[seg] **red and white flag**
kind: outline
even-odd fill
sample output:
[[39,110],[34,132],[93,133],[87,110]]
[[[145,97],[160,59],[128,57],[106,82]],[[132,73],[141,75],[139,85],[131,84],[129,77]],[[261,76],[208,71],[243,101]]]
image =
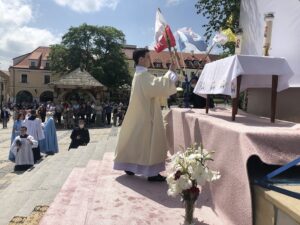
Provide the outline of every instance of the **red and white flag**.
[[176,46],[176,42],[172,32],[169,26],[166,22],[163,16],[160,11],[161,10],[157,10],[156,16],[155,27],[155,38],[156,44],[154,48],[156,52],[160,52],[167,48]]

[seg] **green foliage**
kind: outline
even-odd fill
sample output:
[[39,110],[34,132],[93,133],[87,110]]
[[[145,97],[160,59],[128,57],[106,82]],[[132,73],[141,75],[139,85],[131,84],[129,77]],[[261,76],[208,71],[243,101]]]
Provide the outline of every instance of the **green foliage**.
[[[197,0],[195,6],[197,10],[197,14],[203,15],[207,20],[207,24],[202,25],[207,29],[204,35],[208,41],[210,39],[213,33],[220,30],[220,28],[225,29],[230,28],[234,32],[238,30],[239,26],[240,2],[240,0]],[[223,46],[224,52],[224,56],[231,54],[234,54],[234,43],[228,43]]]
[[59,45],[55,45],[51,46],[50,61],[51,59],[51,68],[53,71],[63,73],[71,71],[79,67],[89,72],[98,80],[106,86],[115,88],[125,84],[130,84],[131,78],[128,70],[128,66],[125,60],[125,56],[122,50],[123,45],[125,42],[125,36],[122,31],[118,30],[115,28],[107,26],[95,26],[83,24],[78,27],[71,27],[67,33],[62,38],[62,43]]
[[69,53],[67,48],[61,44],[51,45],[51,50],[49,56],[50,62],[51,60],[50,69],[56,73],[63,73],[67,71],[67,65],[68,57]]

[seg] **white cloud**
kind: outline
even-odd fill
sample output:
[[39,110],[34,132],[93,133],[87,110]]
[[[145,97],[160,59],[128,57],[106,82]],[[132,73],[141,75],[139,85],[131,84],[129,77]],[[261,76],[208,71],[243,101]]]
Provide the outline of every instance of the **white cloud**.
[[32,6],[29,1],[25,0],[0,0],[0,50],[1,54],[0,61],[0,69],[7,70],[10,65],[12,65],[12,58],[19,56],[23,54],[28,53],[40,46],[48,46],[49,44],[58,43],[60,40],[60,38],[56,36],[49,31],[45,29],[41,29],[28,26],[28,23],[33,20]]
[[14,55],[14,57],[19,55],[20,54],[33,51],[33,50],[39,46],[47,46],[51,44],[59,42],[59,39],[52,34],[52,33],[45,29],[41,29],[24,26],[25,27],[16,27],[13,29],[7,29],[7,31],[0,39],[0,49],[5,53]]
[[166,4],[169,6],[171,6],[178,5],[184,1],[185,0],[166,0]]
[[20,25],[28,23],[32,18],[32,12],[31,5],[27,4],[27,1],[23,0],[13,0],[15,1],[7,0],[1,0],[0,3],[0,25],[2,26],[15,25],[21,26]]
[[54,0],[56,3],[62,6],[66,6],[77,12],[81,12],[85,13],[98,11],[102,9],[103,8],[110,8],[114,10],[117,6],[120,0]]

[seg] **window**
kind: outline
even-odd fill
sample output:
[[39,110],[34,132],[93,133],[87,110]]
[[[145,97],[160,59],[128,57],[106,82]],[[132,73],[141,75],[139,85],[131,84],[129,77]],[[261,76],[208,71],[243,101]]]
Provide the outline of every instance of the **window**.
[[49,68],[50,66],[49,62],[46,62],[45,64],[45,68]]
[[188,60],[185,60],[186,67],[191,68],[193,68],[193,64],[192,61],[187,59]]
[[50,83],[50,75],[45,75],[44,78],[44,84],[46,84]]
[[34,61],[31,61],[31,67],[35,67],[36,66]]
[[22,74],[21,77],[21,83],[27,83],[27,74]]
[[163,68],[163,66],[161,62],[155,62],[153,63],[155,68]]

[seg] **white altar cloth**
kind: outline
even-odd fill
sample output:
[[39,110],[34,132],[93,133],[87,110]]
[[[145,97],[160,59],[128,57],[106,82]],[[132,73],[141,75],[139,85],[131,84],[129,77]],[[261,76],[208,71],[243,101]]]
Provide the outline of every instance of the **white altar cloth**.
[[271,88],[272,84],[272,75],[278,75],[278,83],[277,92],[289,88],[288,80],[293,76],[293,72],[287,62],[286,59],[277,57],[254,56],[244,55],[235,55],[206,64],[199,78],[193,93],[198,95],[215,94],[220,94],[229,95],[234,98],[236,95],[237,77],[243,74],[241,84],[240,91],[246,90],[248,88]]

